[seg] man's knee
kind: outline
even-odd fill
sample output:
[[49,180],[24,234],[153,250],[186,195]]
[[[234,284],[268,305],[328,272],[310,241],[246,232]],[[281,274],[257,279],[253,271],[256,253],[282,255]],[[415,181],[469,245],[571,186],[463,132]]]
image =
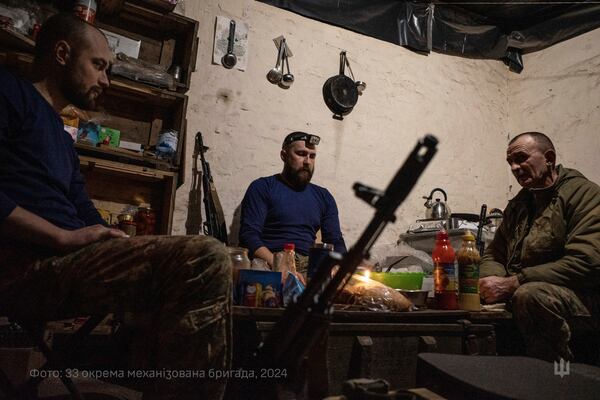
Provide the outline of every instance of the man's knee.
[[541,320],[557,315],[564,317],[567,311],[565,302],[568,295],[565,288],[551,284],[542,282],[531,282],[521,285],[515,292],[511,300],[512,304],[513,314],[517,320],[528,320],[528,322],[534,322],[531,320]]
[[518,309],[526,309],[532,307],[536,307],[547,300],[547,292],[548,286],[553,286],[549,284],[541,282],[532,282],[530,283],[526,283],[518,287],[512,297],[513,308]]

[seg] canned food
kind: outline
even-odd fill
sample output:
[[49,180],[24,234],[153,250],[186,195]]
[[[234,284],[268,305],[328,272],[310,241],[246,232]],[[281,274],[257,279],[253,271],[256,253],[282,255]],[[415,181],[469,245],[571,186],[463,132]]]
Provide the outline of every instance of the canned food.
[[323,243],[318,243],[309,249],[309,257],[307,273],[307,278],[310,280],[316,273],[318,269],[321,264],[325,259],[331,250],[332,252],[334,248],[333,244]]
[[94,23],[95,19],[96,12],[97,6],[96,0],[76,0],[73,7],[73,11],[77,16],[83,20],[92,24]]
[[130,236],[135,236],[137,230],[133,215],[129,214],[121,214],[117,216],[118,220],[118,228],[125,233]]
[[136,214],[135,220],[137,227],[137,235],[152,235],[156,234],[156,216],[154,211],[148,206],[140,206]]

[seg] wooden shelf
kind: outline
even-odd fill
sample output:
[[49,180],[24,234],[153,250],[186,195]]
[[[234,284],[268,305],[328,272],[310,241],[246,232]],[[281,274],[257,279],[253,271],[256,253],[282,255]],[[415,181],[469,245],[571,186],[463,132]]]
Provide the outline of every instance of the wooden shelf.
[[80,156],[80,169],[86,180],[86,189],[90,197],[95,200],[108,201],[124,205],[138,205],[144,203],[149,203],[156,212],[157,222],[157,234],[171,234],[177,179],[177,174],[173,172],[115,162],[100,158],[85,156]]
[[4,28],[0,28],[0,44],[2,49],[18,51],[33,52],[35,47],[35,42],[28,37],[17,32]]
[[[74,145],[79,154],[81,171],[86,180],[86,188],[91,198],[109,203],[137,205],[148,202],[156,211],[158,233],[171,234],[176,188],[183,183],[185,174],[186,111],[188,99],[184,93],[189,89],[191,73],[195,68],[198,39],[198,22],[184,16],[166,12],[170,6],[159,0],[126,0],[121,2],[113,15],[104,14],[101,6],[96,17],[96,26],[141,42],[139,60],[162,66],[165,70],[173,65],[182,67],[182,78],[175,91],[171,91],[115,76],[111,76],[111,84],[99,101],[99,111],[87,112],[89,118],[104,126],[119,130],[123,140],[150,146],[156,145],[159,133],[168,130],[177,130],[179,134],[177,154],[172,163],[157,159],[152,156],[114,148],[100,148],[78,143]],[[0,29],[0,64],[5,65],[27,78],[33,79],[32,69],[35,42],[26,36],[6,29]]]
[[82,167],[90,170],[96,168],[102,169],[113,172],[117,174],[132,175],[131,178],[135,179],[138,177],[142,180],[148,180],[148,178],[152,180],[172,179],[176,176],[176,172],[135,165],[127,164],[120,162],[112,161],[101,158],[81,155],[79,156],[81,168]]

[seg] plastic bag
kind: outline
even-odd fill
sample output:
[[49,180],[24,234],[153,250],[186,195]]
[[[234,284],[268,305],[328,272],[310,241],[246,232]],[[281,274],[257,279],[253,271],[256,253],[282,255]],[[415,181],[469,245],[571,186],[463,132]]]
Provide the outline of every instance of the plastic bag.
[[295,274],[289,273],[285,282],[283,290],[283,303],[285,307],[292,302],[296,298],[304,291],[305,287]]
[[149,84],[160,87],[165,87],[171,90],[175,90],[176,86],[176,82],[172,75],[167,72],[162,70],[160,66],[151,64],[128,56],[123,53],[118,53],[115,61],[111,69],[111,73],[114,75],[118,75],[136,81]]
[[354,274],[336,299],[337,302],[345,304],[358,305],[363,307],[370,311],[406,311],[410,309],[411,303],[408,299],[393,289],[386,286],[378,282],[357,274]]
[[178,140],[178,131],[172,129],[164,131],[159,135],[158,140],[156,147],[156,154],[157,158],[169,160],[171,161],[174,160],[177,152]]

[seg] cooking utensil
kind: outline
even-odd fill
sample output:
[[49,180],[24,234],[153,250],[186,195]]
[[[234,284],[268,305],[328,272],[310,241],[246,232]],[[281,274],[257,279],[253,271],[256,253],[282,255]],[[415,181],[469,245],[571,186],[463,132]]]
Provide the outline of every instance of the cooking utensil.
[[235,37],[236,22],[232,19],[230,22],[228,42],[227,53],[223,56],[221,61],[223,66],[228,69],[232,68],[236,65],[237,61],[237,57],[233,52]]
[[[278,85],[282,88],[287,89],[292,85],[294,81],[294,77],[292,73],[291,75],[289,64],[289,58],[287,50],[287,45],[285,45],[283,57],[287,68],[287,73],[283,75],[281,80]],[[282,71],[283,69],[283,61],[282,63]]]
[[414,306],[418,308],[426,308],[427,303],[427,299],[429,291],[427,290],[416,290],[396,289],[397,292],[400,293],[413,303]]
[[366,88],[366,82],[360,81],[356,81],[355,84],[359,95],[363,95],[362,94]]
[[409,257],[410,256],[402,256],[397,260],[391,263],[388,267],[385,272],[390,272],[393,266],[397,265],[399,263],[405,259]]
[[[446,193],[443,189],[439,188],[434,188],[431,192],[429,196],[423,196],[423,198],[427,200],[424,204],[426,208],[426,218],[431,219],[448,219],[450,215],[450,209],[447,203],[447,197]],[[434,203],[432,203],[433,194],[437,191],[441,192],[444,196],[444,201],[440,201],[440,199],[436,198]]]
[[274,84],[278,84],[282,79],[282,68],[280,68],[281,63],[282,65],[283,54],[285,43],[285,39],[282,39],[279,46],[276,65],[267,73],[267,78],[270,83]]
[[483,227],[485,223],[487,210],[487,205],[483,204],[480,211],[479,221],[477,235],[476,240],[476,244],[480,254],[480,256],[483,256],[485,248],[485,243],[482,239],[482,235]]
[[324,100],[327,106],[334,114],[334,119],[343,119],[343,116],[351,112],[353,108],[356,104],[358,99],[358,90],[355,81],[344,74],[346,65],[350,66],[344,50],[340,54],[340,65],[339,74],[326,80],[323,86],[323,94]]

